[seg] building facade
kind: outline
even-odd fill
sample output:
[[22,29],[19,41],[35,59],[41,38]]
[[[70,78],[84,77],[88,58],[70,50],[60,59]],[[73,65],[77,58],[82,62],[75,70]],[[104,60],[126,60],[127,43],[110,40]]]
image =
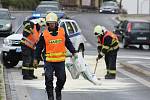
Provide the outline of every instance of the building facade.
[[99,9],[100,5],[103,0],[60,0],[60,5],[65,8],[68,9]]

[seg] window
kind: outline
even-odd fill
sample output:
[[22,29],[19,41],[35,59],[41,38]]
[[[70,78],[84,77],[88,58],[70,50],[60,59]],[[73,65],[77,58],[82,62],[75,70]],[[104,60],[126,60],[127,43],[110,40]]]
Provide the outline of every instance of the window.
[[70,35],[74,33],[73,27],[72,26],[70,22],[66,22],[67,27],[69,34]]
[[135,30],[150,30],[150,23],[140,22],[134,22],[136,23],[132,23],[132,29]]
[[10,15],[8,11],[0,11],[0,19],[10,19]]
[[21,24],[18,28],[15,33],[18,34],[22,34],[24,26]]
[[78,28],[76,24],[73,22],[72,23],[74,27],[76,32],[78,32]]

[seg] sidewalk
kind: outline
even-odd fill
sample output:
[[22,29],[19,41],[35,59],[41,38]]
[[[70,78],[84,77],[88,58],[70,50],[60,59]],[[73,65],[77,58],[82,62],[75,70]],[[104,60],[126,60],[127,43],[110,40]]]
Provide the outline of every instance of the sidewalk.
[[[46,98],[46,93],[44,93],[45,87],[44,82],[44,76],[42,76],[43,70],[44,72],[43,68],[39,68],[35,70],[35,75],[39,76],[37,80],[22,80],[21,69],[15,68],[11,68],[13,69],[9,69],[8,74],[7,72],[8,76],[9,83],[4,83],[10,85],[12,99],[8,99],[11,100],[36,100],[36,99],[32,99],[35,98],[31,96],[31,90],[35,92],[36,90],[36,92],[34,95],[37,93],[42,90],[42,92],[40,96],[41,97],[40,99],[43,100],[42,98]],[[96,74],[97,78],[101,78],[100,82],[102,82],[102,86],[94,85],[81,77],[79,79],[75,80],[73,80],[69,72],[66,67],[67,78],[66,83],[67,84],[65,84],[63,92],[70,91],[97,91],[103,89],[103,88],[106,89],[106,87],[109,88],[117,88],[115,87],[119,85],[118,84],[117,82],[121,82],[119,77],[117,76],[116,80],[106,80],[105,81],[104,76],[106,73],[106,69],[105,65],[104,58],[103,58],[99,60],[98,66],[96,72]],[[95,55],[96,56],[89,55],[85,55],[85,61],[90,65],[92,72],[94,72],[95,64],[96,66],[96,62],[95,60],[97,56]],[[125,67],[134,67],[129,64],[125,62],[121,62],[119,63]],[[126,85],[125,83],[121,83],[119,84]],[[112,86],[112,83],[117,85],[114,85]],[[122,66],[118,66],[116,67],[120,67]],[[3,99],[1,100],[5,100],[7,99]],[[54,81],[56,81],[55,78]],[[38,98],[37,100],[40,100]],[[146,70],[148,71],[147,68]],[[110,85],[111,87],[109,87]]]
[[[45,85],[44,76],[42,76],[43,70],[44,72],[43,68],[41,68],[35,69],[35,75],[39,77],[38,78],[37,80],[23,80],[22,77],[21,73],[21,69],[16,68],[12,68],[7,70],[8,81],[6,81],[10,83],[6,83],[4,84],[9,84],[10,90],[11,90],[10,95],[11,93],[11,99],[8,100],[35,100],[32,94],[32,97],[30,93],[31,91],[36,91],[37,93],[39,89],[40,90],[45,91]],[[92,88],[92,92],[93,91],[97,90],[96,91],[101,88],[101,86],[95,85],[92,83],[86,80],[82,77],[80,75],[80,78],[75,80],[73,80],[67,68],[66,67],[67,79],[64,88],[63,92],[68,91],[91,91]],[[100,61],[99,59],[98,68],[97,66],[96,76],[99,78],[101,78],[100,82],[104,80],[104,76],[106,72],[105,65],[105,63],[103,59],[101,59]],[[90,66],[93,73],[94,71],[94,69],[96,61],[95,62],[96,56],[85,56],[86,60],[86,61]],[[45,99],[46,97],[47,99],[46,93],[42,92],[40,97]],[[102,84],[108,85],[109,82],[106,81]],[[54,77],[54,84],[56,80]]]
[[128,19],[139,19],[143,20],[144,19],[150,21],[150,17],[149,14],[137,14],[139,15],[135,14],[119,14],[115,19],[118,21],[120,21]]
[[4,78],[3,67],[4,66],[0,65],[0,100],[6,100],[6,96],[5,87]]

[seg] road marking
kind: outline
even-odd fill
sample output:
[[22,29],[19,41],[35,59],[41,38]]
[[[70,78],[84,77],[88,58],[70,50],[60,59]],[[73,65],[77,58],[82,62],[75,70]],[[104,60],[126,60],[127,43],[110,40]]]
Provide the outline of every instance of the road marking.
[[149,60],[150,58],[150,57],[146,56],[136,56],[130,55],[132,56],[126,55],[128,56],[116,56],[119,58],[124,58],[129,59],[127,58],[138,59],[145,59]]
[[146,86],[150,88],[150,82],[147,81],[142,78],[131,73],[120,68],[118,68],[117,71],[133,79]]

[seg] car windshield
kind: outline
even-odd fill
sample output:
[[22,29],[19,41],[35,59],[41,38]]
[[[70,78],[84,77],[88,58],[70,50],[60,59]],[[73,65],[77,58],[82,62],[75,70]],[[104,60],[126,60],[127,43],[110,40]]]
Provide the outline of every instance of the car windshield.
[[117,6],[117,4],[112,2],[105,2],[104,1],[103,6]]
[[134,22],[136,23],[132,23],[132,29],[135,30],[150,30],[150,23],[142,22]]
[[0,19],[10,19],[10,17],[8,11],[0,11]]
[[23,25],[22,24],[16,29],[15,34],[22,34],[23,30]]
[[58,6],[58,3],[56,2],[44,2],[39,5],[53,5]]
[[36,12],[41,13],[46,13],[48,11],[58,11],[59,10],[57,6],[55,7],[38,7],[36,10]]

